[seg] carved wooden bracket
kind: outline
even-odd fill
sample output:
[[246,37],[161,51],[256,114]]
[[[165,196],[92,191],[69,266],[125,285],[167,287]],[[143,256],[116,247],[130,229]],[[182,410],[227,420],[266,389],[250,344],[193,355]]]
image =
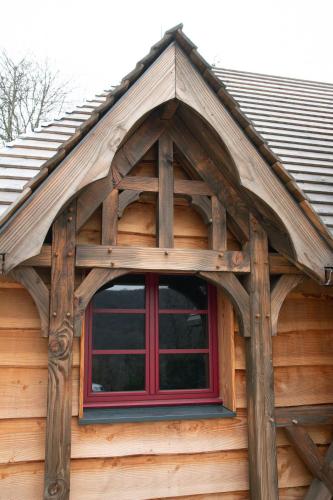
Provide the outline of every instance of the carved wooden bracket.
[[304,276],[300,275],[285,275],[281,276],[275,285],[271,293],[271,314],[272,334],[273,336],[277,335],[277,331],[278,319],[280,311],[285,299],[292,289],[294,289],[297,285],[303,281]]

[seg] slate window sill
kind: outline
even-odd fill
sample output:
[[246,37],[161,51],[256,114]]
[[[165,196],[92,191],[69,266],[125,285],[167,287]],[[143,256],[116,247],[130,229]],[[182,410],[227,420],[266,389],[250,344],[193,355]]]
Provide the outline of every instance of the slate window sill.
[[81,425],[94,424],[138,422],[176,420],[230,418],[235,417],[236,413],[229,410],[221,405],[199,405],[185,406],[153,407],[112,408],[85,408],[83,417],[78,420]]

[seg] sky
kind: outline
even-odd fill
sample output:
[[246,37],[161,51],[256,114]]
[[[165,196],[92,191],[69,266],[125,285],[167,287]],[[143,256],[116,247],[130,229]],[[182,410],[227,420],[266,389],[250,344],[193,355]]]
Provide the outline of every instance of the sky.
[[332,28],[333,10],[333,0],[200,0],[122,0],[13,0],[5,2],[0,0],[0,49],[5,49],[11,57],[18,58],[28,54],[40,60],[48,59],[53,68],[58,69],[63,79],[70,80],[75,99],[89,98],[100,91],[118,83],[149,50],[152,44],[159,40],[165,31],[176,24],[183,23],[183,31],[198,47],[199,52],[212,64],[222,67],[333,83],[333,32]]

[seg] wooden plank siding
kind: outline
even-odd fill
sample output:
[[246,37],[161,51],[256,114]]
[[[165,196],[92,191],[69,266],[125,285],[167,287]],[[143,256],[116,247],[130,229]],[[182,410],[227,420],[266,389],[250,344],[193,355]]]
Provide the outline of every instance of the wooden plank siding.
[[[89,472],[101,481],[100,490],[93,494],[88,483],[84,498],[95,500],[109,492],[109,498],[128,498],[131,494],[136,498],[136,481],[147,474],[152,476],[150,486],[146,485],[148,493],[142,492],[142,498],[149,498],[151,484],[157,485],[167,470],[173,479],[170,491],[156,490],[156,498],[184,498],[194,495],[204,498],[248,498],[246,482],[247,460],[244,451],[247,445],[246,428],[246,411],[239,408],[236,419],[111,425],[79,426],[76,417],[78,411],[77,402],[73,409],[72,430],[73,441],[72,454],[72,497],[81,499],[82,491],[77,489]],[[0,470],[3,475],[2,488],[3,495],[13,487],[26,500],[40,498],[42,492],[47,372],[47,340],[40,336],[38,314],[35,305],[21,285],[2,277],[1,281],[2,311],[0,334],[0,377],[2,382],[0,392]],[[332,296],[327,289],[321,289],[307,280],[290,294],[282,308],[279,320],[279,335],[273,339],[273,357],[275,368],[276,403],[280,406],[333,402],[333,397],[329,382],[333,375],[332,356],[329,349],[333,342]],[[312,478],[290,447],[283,429],[278,429],[277,439],[279,462],[280,498],[287,500],[301,498]],[[236,391],[238,407],[245,406],[245,381],[243,340],[236,335]],[[310,428],[311,438],[325,449],[332,437],[332,427],[321,426]],[[206,494],[188,474],[203,459],[206,467],[200,472],[201,478],[213,476]],[[126,496],[122,496],[117,489],[111,490],[110,471],[113,477],[124,477],[126,470]],[[76,382],[72,395],[78,394],[78,339],[75,339],[73,377]],[[14,298],[17,293],[25,307],[21,307],[14,323],[10,305]],[[237,478],[233,484],[224,482],[226,471],[230,474],[230,463]],[[300,312],[291,321],[292,311],[296,308]],[[238,458],[235,462],[231,460],[230,455]],[[142,459],[133,459],[136,454]],[[24,316],[29,319],[28,327]],[[10,319],[6,319],[6,310]],[[4,413],[4,407],[10,408]]]
[[[181,421],[79,426],[77,421],[79,388],[79,339],[74,339],[73,352],[73,380],[71,490],[71,500],[178,498],[188,500],[248,500],[247,416],[246,412],[244,339],[240,338],[235,323],[235,391],[237,415],[234,419]],[[0,474],[2,478],[0,498],[10,498],[13,490],[19,499],[34,500],[42,498],[46,415],[47,376],[47,339],[41,337],[38,311],[28,292],[19,284],[7,277],[0,277]],[[333,319],[332,315],[333,293],[329,288],[321,288],[308,278],[291,292],[282,306],[278,322],[278,335],[273,338],[273,358],[277,407],[333,403],[332,379],[333,375]],[[128,207],[119,222],[118,244],[136,245],[155,244],[156,232],[155,218],[156,200],[144,196],[140,201]],[[283,429],[277,429],[280,500],[294,500],[302,498],[312,478],[290,445]],[[193,208],[177,199],[174,220],[175,247],[191,248],[208,248],[209,234],[208,228]],[[88,220],[77,237],[81,244],[101,242],[101,209]],[[332,438],[332,429],[329,425],[309,428],[311,437],[324,453]],[[228,248],[239,248],[236,241],[228,231]],[[143,217],[134,216],[139,206]]]

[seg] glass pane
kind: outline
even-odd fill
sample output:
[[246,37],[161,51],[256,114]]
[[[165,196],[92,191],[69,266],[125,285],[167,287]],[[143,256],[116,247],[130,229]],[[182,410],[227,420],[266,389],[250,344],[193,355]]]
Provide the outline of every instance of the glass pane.
[[159,281],[159,305],[160,309],[207,309],[207,284],[199,278],[190,276],[160,276]]
[[93,314],[92,338],[93,349],[145,349],[145,314],[132,314],[98,313]]
[[93,356],[92,369],[92,391],[95,392],[132,391],[145,390],[145,355],[97,355]]
[[183,349],[208,348],[207,315],[203,314],[159,314],[159,349]]
[[209,358],[207,354],[161,354],[159,367],[160,371],[160,390],[193,389],[203,389],[209,387]]
[[95,294],[92,302],[94,308],[121,308],[125,309],[132,308],[140,309],[145,307],[145,279],[144,275],[128,275],[111,282],[105,286]]

